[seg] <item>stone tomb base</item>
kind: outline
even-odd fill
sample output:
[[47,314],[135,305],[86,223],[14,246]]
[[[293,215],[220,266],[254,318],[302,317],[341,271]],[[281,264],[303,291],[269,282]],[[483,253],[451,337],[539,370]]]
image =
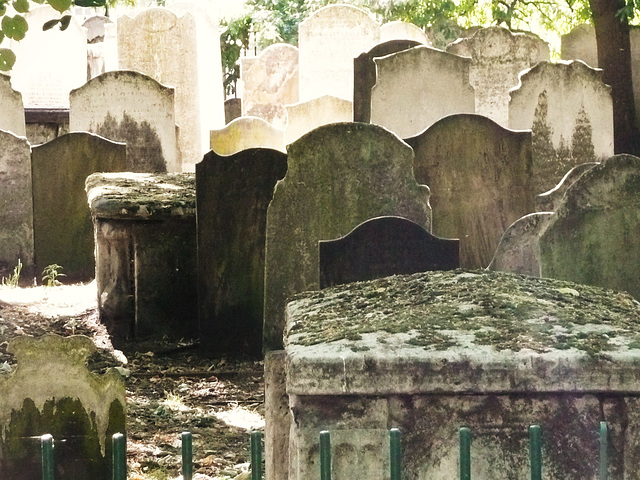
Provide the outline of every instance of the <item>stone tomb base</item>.
[[[341,286],[295,296],[286,309],[285,352],[268,354],[265,369],[267,421],[267,471],[271,479],[305,480],[319,477],[319,431],[331,431],[333,478],[389,479],[388,429],[398,426],[403,434],[403,479],[458,479],[459,428],[466,425],[472,432],[472,479],[495,479],[529,478],[528,425],[541,425],[543,444],[543,475],[545,479],[598,479],[599,421],[609,422],[610,478],[634,478],[640,470],[640,305],[626,294],[568,282],[491,272],[461,270],[399,276]],[[286,378],[286,396],[282,383],[278,383],[278,362],[282,367],[280,378]],[[289,428],[288,444],[277,436]]]

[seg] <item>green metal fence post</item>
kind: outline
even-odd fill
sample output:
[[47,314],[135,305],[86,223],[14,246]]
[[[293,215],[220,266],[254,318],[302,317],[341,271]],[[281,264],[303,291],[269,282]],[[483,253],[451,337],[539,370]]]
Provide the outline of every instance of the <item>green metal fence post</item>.
[[112,436],[112,476],[113,480],[126,480],[127,473],[126,460],[126,441],[125,436],[121,433],[117,433]]
[[471,480],[471,433],[470,429],[466,427],[462,427],[459,431],[460,453],[460,480]]
[[251,480],[262,480],[262,437],[261,432],[255,431],[251,433],[250,439],[251,459]]
[[52,435],[46,434],[41,436],[41,448],[42,470],[42,480],[54,480],[54,461],[53,450],[54,446],[53,439]]
[[193,474],[193,456],[192,437],[191,433],[186,431],[181,433],[181,442],[182,464],[182,472],[183,480],[192,480]]
[[542,480],[542,464],[541,431],[540,426],[536,425],[529,426],[530,451],[531,480]]
[[390,431],[390,480],[401,480],[402,470],[402,455],[401,434],[400,430],[396,428],[392,428]]
[[330,437],[330,433],[327,431],[320,431],[320,476],[321,480],[331,480],[331,456]]
[[608,462],[608,427],[607,422],[603,421],[600,424],[600,465],[599,480],[608,480]]

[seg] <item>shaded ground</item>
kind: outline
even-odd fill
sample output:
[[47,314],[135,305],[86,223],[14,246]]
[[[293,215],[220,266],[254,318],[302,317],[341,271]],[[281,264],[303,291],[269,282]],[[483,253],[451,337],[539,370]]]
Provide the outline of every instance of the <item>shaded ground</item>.
[[175,343],[163,341],[127,344],[121,352],[114,350],[105,329],[98,321],[95,284],[86,285],[22,288],[0,287],[0,372],[9,369],[14,360],[6,351],[8,340],[19,335],[39,336],[48,333],[64,335],[80,334],[90,336],[101,352],[90,360],[90,369],[100,373],[110,366],[121,366],[131,373],[125,380],[127,391],[127,422],[129,478],[135,480],[180,478],[180,433],[186,430],[193,433],[195,479],[230,479],[246,473],[249,463],[249,436],[251,429],[263,429],[263,362],[225,360],[205,358],[188,340]]

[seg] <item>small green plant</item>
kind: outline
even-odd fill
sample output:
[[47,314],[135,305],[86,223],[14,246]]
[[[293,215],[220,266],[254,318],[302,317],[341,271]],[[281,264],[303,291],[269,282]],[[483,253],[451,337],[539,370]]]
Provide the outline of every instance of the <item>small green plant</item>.
[[51,264],[44,268],[42,275],[42,281],[46,287],[52,287],[62,285],[58,278],[66,275],[60,272],[63,268],[62,266],[55,264]]
[[3,275],[1,282],[2,286],[6,286],[9,287],[14,288],[18,287],[22,268],[23,264],[22,264],[20,259],[18,259],[18,262],[11,275],[6,279]]

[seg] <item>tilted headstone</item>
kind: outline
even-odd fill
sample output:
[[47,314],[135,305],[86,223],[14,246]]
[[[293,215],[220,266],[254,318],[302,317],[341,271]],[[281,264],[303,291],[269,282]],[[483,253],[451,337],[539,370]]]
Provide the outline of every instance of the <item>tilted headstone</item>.
[[376,82],[376,67],[373,58],[380,57],[420,45],[416,40],[397,39],[386,41],[377,45],[367,52],[363,53],[354,59],[354,83],[353,106],[353,121],[369,123],[371,114],[371,90]]
[[85,192],[85,180],[91,173],[125,171],[127,164],[125,144],[114,142],[93,134],[76,132],[64,135],[44,144],[32,148],[32,158],[35,264],[38,276],[47,265],[56,264],[62,266],[66,275],[65,280],[72,281],[86,281],[94,277],[95,272],[93,228]]
[[264,299],[265,238],[267,208],[272,198],[276,182],[285,176],[287,165],[287,154],[271,149],[257,148],[243,151],[231,156],[221,156],[213,152],[208,153],[201,162],[196,165],[196,182],[198,245],[198,315],[200,342],[219,355],[259,357],[262,353],[262,330]]
[[53,435],[56,472],[64,472],[64,478],[106,480],[111,479],[112,435],[116,433],[125,434],[125,388],[122,376],[111,368],[102,376],[87,370],[87,359],[97,350],[92,340],[83,336],[60,337],[54,334],[36,338],[24,336],[12,339],[7,349],[16,358],[17,364],[12,374],[0,376],[0,429],[0,477],[4,479],[29,479],[42,478],[40,436],[47,433]]
[[549,48],[547,44],[532,34],[518,33],[511,33],[508,29],[500,27],[489,27],[477,31],[472,37],[461,39],[447,47],[447,52],[463,56],[471,57],[469,80],[475,91],[475,113],[487,116],[504,127],[508,127],[509,117],[509,91],[518,86],[520,72],[533,66],[540,61],[549,60]]
[[13,89],[11,85],[10,77],[0,73],[0,106],[0,130],[8,131],[20,136],[25,136],[26,134],[24,109],[21,94]]
[[604,160],[613,154],[613,108],[610,87],[601,81],[601,70],[592,69],[580,61],[554,64],[543,61],[520,76],[521,85],[512,91],[509,110],[509,126],[513,129],[531,129],[533,133],[533,170],[536,193],[542,193],[554,187],[571,168],[578,164]]
[[286,144],[292,143],[303,135],[320,126],[332,123],[345,122],[350,122],[353,117],[353,107],[352,102],[338,97],[328,96],[323,96],[308,101],[286,106],[287,115],[288,121],[284,136]]
[[210,133],[210,148],[219,155],[232,155],[241,151],[252,148],[268,148],[284,152],[286,151],[284,136],[284,131],[276,128],[262,118],[254,117],[239,117],[231,122],[223,128],[219,130],[212,130]]
[[371,93],[371,122],[384,126],[404,138],[418,134],[445,116],[460,113],[474,113],[475,109],[474,91],[469,82],[469,70],[471,59],[462,57],[424,46],[419,46],[383,57],[374,59],[377,70],[377,79]]
[[29,26],[28,34],[19,42],[11,41],[10,45],[16,54],[17,59],[11,73],[13,87],[22,93],[22,97],[25,107],[69,107],[68,95],[71,90],[84,84],[87,79],[87,47],[85,31],[73,15],[68,26],[63,32],[56,28],[43,32],[43,25],[49,20],[60,18],[60,14],[49,6],[33,8],[26,16]]
[[288,146],[288,168],[286,176],[277,184],[267,215],[265,278],[264,342],[265,350],[282,349],[285,302],[295,292],[319,289],[318,241],[332,239],[346,234],[362,222],[373,217],[388,215],[402,216],[430,230],[431,216],[428,187],[417,183],[413,175],[413,150],[392,133],[376,125],[357,123],[343,123],[324,126],[314,130]]
[[412,23],[401,21],[391,21],[380,26],[380,43],[396,40],[412,40],[425,45],[431,46],[431,43],[426,34],[421,28]]
[[317,11],[299,25],[299,55],[300,81],[299,100],[302,102],[326,95],[336,96],[348,100],[352,100],[353,70],[353,59],[362,53],[367,51],[379,42],[379,26],[365,11],[351,5],[329,5]]
[[32,273],[34,260],[33,225],[32,183],[30,153],[30,147],[26,138],[17,136],[10,132],[0,130],[0,193],[0,258],[0,278],[9,276],[20,260],[25,267],[25,273]]
[[139,72],[129,71],[112,71],[94,78],[70,94],[70,130],[92,132],[114,141],[127,143],[128,163],[125,170],[135,172],[154,172],[181,171],[181,164],[178,151],[174,101],[174,89],[160,84],[152,78]]
[[277,128],[284,129],[287,121],[285,105],[298,102],[299,97],[298,48],[288,44],[280,43],[269,46],[256,57],[247,57],[241,58],[241,79],[243,87],[242,102],[242,115],[262,118]]
[[451,270],[459,267],[459,239],[442,239],[434,236],[418,224],[402,217],[386,216],[368,220],[359,225],[343,237],[333,240],[320,240],[319,248],[320,288],[400,274],[409,274],[433,270]]
[[531,189],[532,179],[531,132],[515,132],[504,128],[486,117],[464,114],[444,118],[419,135],[405,140],[415,151],[414,172],[418,183],[427,184],[431,190],[431,204],[433,211],[433,234],[444,238],[460,238],[460,263],[463,268],[484,268],[489,264],[502,235],[506,228],[523,215],[533,212],[535,192]]

